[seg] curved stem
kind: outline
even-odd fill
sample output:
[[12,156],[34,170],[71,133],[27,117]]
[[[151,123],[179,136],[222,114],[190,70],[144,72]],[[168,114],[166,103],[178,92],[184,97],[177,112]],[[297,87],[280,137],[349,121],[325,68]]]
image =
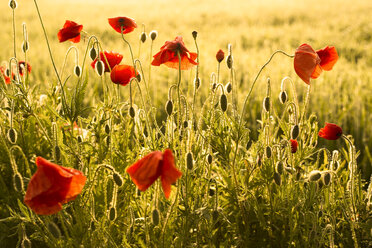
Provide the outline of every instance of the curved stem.
[[180,53],[177,49],[177,53],[179,64],[179,72],[177,88],[178,100],[178,107],[179,105],[178,112],[178,127],[182,126],[181,125],[181,106],[180,91],[181,75],[182,75],[181,72],[181,58]]

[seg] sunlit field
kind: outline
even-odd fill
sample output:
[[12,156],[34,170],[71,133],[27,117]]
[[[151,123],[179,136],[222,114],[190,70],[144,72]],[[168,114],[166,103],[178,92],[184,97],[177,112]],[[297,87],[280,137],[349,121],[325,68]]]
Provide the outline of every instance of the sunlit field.
[[370,184],[372,168],[372,36],[371,1],[319,1],[272,0],[258,1],[230,0],[213,1],[143,0],[137,1],[59,0],[5,1],[0,2],[0,63],[0,247],[372,247],[372,188]]

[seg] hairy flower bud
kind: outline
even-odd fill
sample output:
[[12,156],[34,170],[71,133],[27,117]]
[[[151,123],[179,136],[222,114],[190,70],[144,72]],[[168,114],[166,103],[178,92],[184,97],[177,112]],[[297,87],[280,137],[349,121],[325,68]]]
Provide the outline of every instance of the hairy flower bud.
[[152,222],[154,226],[157,226],[159,223],[159,211],[156,209],[155,208],[152,212]]
[[224,94],[222,94],[220,98],[221,111],[222,110],[224,113],[227,109],[227,96]]
[[193,38],[196,39],[198,34],[198,32],[197,31],[193,31],[192,34]]
[[200,78],[199,79],[198,77],[194,79],[194,85],[195,89],[199,89],[201,83]]
[[24,41],[22,44],[22,50],[25,54],[29,49],[29,42],[28,41]]
[[230,70],[232,67],[233,63],[233,59],[232,55],[228,55],[226,59],[227,66]]
[[105,124],[105,125],[104,129],[106,134],[110,134],[110,125],[109,124]]
[[319,170],[314,170],[310,172],[308,176],[309,180],[312,181],[316,181],[320,179],[321,175],[321,174]]
[[118,187],[121,187],[123,184],[123,180],[121,176],[118,172],[114,172],[113,175],[113,179],[115,183]]
[[288,98],[288,96],[286,92],[287,91],[281,91],[279,95],[279,102],[280,100],[281,104],[285,104]]
[[11,144],[15,144],[17,140],[17,133],[15,129],[11,128],[10,128],[7,133],[7,135],[8,139]]
[[117,212],[115,207],[113,205],[111,208],[110,206],[109,213],[109,219],[110,221],[114,221],[115,220],[117,216]]
[[263,107],[266,112],[269,112],[270,110],[270,97],[265,97],[263,101]]
[[134,118],[135,116],[135,111],[133,107],[131,106],[129,110],[129,114],[131,118]]
[[95,60],[97,57],[97,51],[93,45],[89,52],[89,55],[92,60]]
[[193,168],[193,157],[191,152],[188,152],[186,156],[186,160],[187,168],[190,170],[194,169]]
[[98,60],[95,67],[96,71],[96,73],[100,76],[102,76],[105,70],[105,66],[103,62],[104,61]]
[[14,0],[10,0],[9,3],[9,7],[14,10],[15,9],[17,8],[17,2]]
[[228,82],[225,88],[227,93],[231,93],[232,89],[232,84],[229,82]]
[[143,44],[145,41],[146,41],[147,37],[146,33],[144,32],[142,32],[140,36],[140,39]]
[[158,34],[159,33],[155,30],[154,30],[152,31],[151,31],[149,35],[150,35],[151,40],[155,40]]
[[165,107],[166,111],[169,117],[170,115],[171,117],[171,115],[173,111],[173,104],[172,100],[168,100]]
[[212,163],[213,159],[212,155],[210,154],[208,154],[207,157],[207,161],[210,165]]
[[81,67],[78,65],[76,65],[74,69],[74,74],[78,77],[80,77],[81,73]]
[[330,184],[331,180],[331,174],[329,172],[325,172],[323,173],[322,174],[322,178],[324,185],[328,186]]
[[272,154],[272,150],[270,146],[267,146],[265,150],[266,152],[266,156],[267,158],[271,158]]
[[17,172],[13,176],[13,183],[14,189],[18,192],[23,192],[24,188],[24,185],[23,180],[21,174]]
[[58,239],[61,237],[61,233],[60,230],[57,225],[53,222],[48,222],[47,227],[47,228],[52,235],[57,239]]
[[281,177],[279,173],[275,172],[274,175],[274,182],[279,186],[280,186],[282,182]]
[[291,138],[295,140],[295,138],[296,140],[299,134],[299,127],[297,124],[293,126],[291,130]]
[[276,172],[280,174],[284,173],[283,172],[283,168],[284,168],[283,162],[279,161],[276,163]]

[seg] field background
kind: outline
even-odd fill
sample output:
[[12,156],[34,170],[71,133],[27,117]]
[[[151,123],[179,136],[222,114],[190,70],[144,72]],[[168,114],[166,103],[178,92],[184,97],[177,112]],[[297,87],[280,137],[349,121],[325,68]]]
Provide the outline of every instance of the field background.
[[[243,98],[257,72],[275,50],[280,49],[292,54],[301,43],[310,43],[315,50],[328,45],[336,46],[340,59],[332,71],[324,73],[312,84],[309,112],[315,112],[320,122],[331,122],[336,123],[343,127],[345,133],[353,135],[357,147],[362,153],[358,160],[362,171],[363,178],[368,179],[371,172],[372,123],[372,19],[370,15],[372,8],[372,2],[368,0],[344,1],[330,0],[297,1],[293,0],[283,1],[235,1],[221,0],[191,1],[158,0],[120,1],[108,0],[104,1],[74,0],[38,0],[39,4],[50,40],[57,67],[61,68],[65,53],[71,44],[67,42],[60,44],[57,39],[57,33],[66,20],[72,20],[84,25],[84,31],[90,34],[95,34],[103,43],[104,49],[124,53],[124,63],[130,63],[129,52],[117,33],[113,32],[107,21],[108,17],[127,16],[134,18],[140,26],[135,31],[127,36],[133,47],[136,58],[139,50],[139,36],[143,30],[141,24],[145,23],[145,31],[157,30],[160,34],[155,41],[153,51],[157,52],[166,40],[171,40],[178,35],[182,35],[189,50],[195,51],[191,32],[197,29],[201,65],[202,92],[207,92],[210,74],[216,70],[215,52],[221,48],[226,52],[228,43],[232,43],[238,89],[239,99]],[[21,55],[22,29],[22,22],[27,24],[30,46],[28,57],[32,67],[31,81],[42,93],[50,90],[50,85],[56,78],[52,69],[41,27],[32,0],[18,0],[19,6],[16,10],[17,52]],[[306,86],[296,75],[293,69],[293,60],[278,55],[263,73],[254,89],[247,116],[254,138],[265,88],[266,76],[271,77],[274,97],[279,94],[281,79],[287,75],[294,79],[300,99],[306,94]],[[0,5],[0,21],[2,29],[0,36],[0,61],[7,61],[13,54],[11,12],[7,5],[8,1],[3,0]],[[170,84],[174,83],[177,77],[177,72],[163,67],[152,68],[153,81],[150,87],[154,93],[156,105],[163,113],[164,97]],[[150,42],[146,41],[141,47],[140,58],[148,71]],[[91,97],[100,92],[99,79],[90,68]],[[228,72],[225,64],[222,68],[222,83],[228,83]],[[86,40],[76,45],[82,55],[85,50]],[[184,73],[190,86],[195,72]],[[72,55],[68,60],[70,69],[74,65]],[[124,96],[128,96],[126,89],[122,89]],[[242,101],[238,101],[241,109]]]

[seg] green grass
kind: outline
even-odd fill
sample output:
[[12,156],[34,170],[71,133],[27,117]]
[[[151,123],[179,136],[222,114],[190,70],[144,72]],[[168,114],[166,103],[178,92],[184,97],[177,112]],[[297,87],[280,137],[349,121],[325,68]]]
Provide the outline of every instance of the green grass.
[[[136,119],[129,116],[129,86],[120,87],[121,101],[115,100],[116,89],[107,75],[101,80],[90,66],[88,57],[81,80],[73,75],[74,54],[69,55],[63,78],[71,75],[66,85],[68,107],[76,109],[74,117],[63,110],[60,93],[53,93],[57,82],[33,1],[21,2],[15,12],[17,56],[22,61],[22,22],[27,24],[30,47],[27,57],[33,69],[25,85],[2,87],[0,107],[0,186],[0,242],[12,248],[26,236],[31,240],[33,247],[130,247],[331,247],[332,241],[338,247],[366,247],[371,244],[371,187],[367,190],[372,161],[371,88],[372,71],[370,1],[237,1],[130,1],[44,1],[38,1],[58,70],[62,67],[66,52],[72,43],[58,43],[57,33],[67,19],[84,25],[86,38],[76,45],[82,63],[89,35],[96,35],[104,49],[122,53],[126,64],[132,63],[128,47],[108,24],[107,18],[123,15],[134,18],[140,26],[126,37],[132,45],[135,57],[140,59],[144,68],[144,77],[148,81],[150,57],[150,41],[140,44],[139,37],[144,22],[146,34],[155,29],[160,33],[154,42],[152,55],[167,41],[181,34],[189,50],[196,51],[191,31],[197,30],[200,55],[200,70],[201,86],[195,97],[195,110],[192,112],[195,70],[183,71],[181,84],[187,103],[181,110],[182,121],[188,121],[188,127],[172,130],[179,113],[177,94],[173,93],[174,113],[168,118],[164,108],[169,87],[177,82],[178,72],[164,66],[152,67],[149,88],[153,109],[147,99],[143,107],[137,86],[133,85]],[[262,72],[252,92],[244,117],[240,116],[244,100],[258,71],[275,50],[281,49],[291,55],[301,43],[310,43],[315,50],[331,44],[335,46],[340,58],[332,71],[325,72],[312,83],[307,113],[301,126],[299,151],[292,155],[286,146],[294,118],[278,100],[281,80],[287,76],[292,77],[302,115],[307,88],[294,72],[292,59],[278,54]],[[89,177],[82,194],[75,201],[68,203],[60,213],[49,217],[36,215],[23,204],[24,191],[17,192],[12,183],[15,163],[26,185],[35,169],[34,160],[36,156],[42,156],[64,166],[80,169]],[[140,195],[125,171],[127,167],[152,150],[163,150],[170,147],[175,153],[177,166],[184,174],[173,189],[170,201],[164,198],[157,183]],[[218,103],[220,90],[211,91],[211,73],[217,70],[216,53],[221,48],[227,53],[227,44],[232,44],[235,77],[232,83],[236,101],[232,102],[233,94],[227,94],[228,110],[224,113]],[[1,4],[0,61],[8,61],[13,55],[12,13],[5,2]],[[359,156],[353,161],[346,142],[318,140],[317,133],[326,121],[336,123],[353,139]],[[109,164],[124,177],[124,185],[118,189],[116,206],[117,216],[113,222],[107,214],[116,189],[109,170],[100,170],[97,178],[92,177],[101,164]],[[312,182],[307,178],[312,170],[329,171],[333,150],[339,150],[338,167],[329,186],[322,185],[321,181]],[[79,144],[78,135],[60,127],[77,118],[77,124],[90,132]],[[271,108],[268,114],[262,108],[262,101],[266,95],[266,79],[271,78]],[[12,124],[18,135],[16,145],[8,141],[7,133],[11,125],[10,111],[13,107],[14,112]],[[224,85],[231,81],[230,73],[224,61],[221,65],[220,82]],[[276,166],[279,160],[296,172],[284,171],[279,184]],[[349,161],[359,169],[352,177],[354,189],[349,188]],[[193,169],[187,169],[185,158],[188,152],[193,153]],[[160,222],[155,224],[150,218],[154,209],[159,210]],[[286,83],[289,101],[296,103],[291,85]],[[49,222],[55,223],[62,237],[50,232]],[[41,93],[49,96],[44,106],[38,102]],[[74,96],[75,88],[86,84],[87,89]],[[103,102],[103,87],[108,84],[108,100]],[[55,144],[61,148],[61,157],[56,159]],[[273,157],[266,157],[267,146],[272,147]],[[148,126],[143,115],[139,115],[140,108],[151,122]],[[103,130],[107,123],[112,130],[108,133]],[[148,97],[141,81],[142,96]],[[212,163],[207,162],[207,155],[212,155]],[[53,131],[53,121],[58,128]]]

